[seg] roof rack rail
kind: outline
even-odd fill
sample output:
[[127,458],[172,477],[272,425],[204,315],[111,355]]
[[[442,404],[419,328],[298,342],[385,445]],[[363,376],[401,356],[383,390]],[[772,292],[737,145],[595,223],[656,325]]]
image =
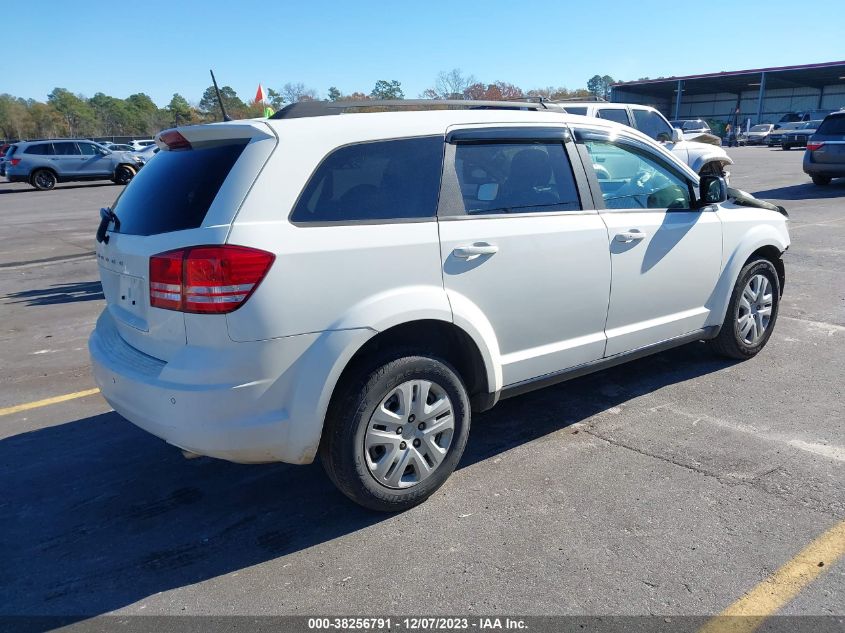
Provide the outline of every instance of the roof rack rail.
[[550,110],[562,113],[563,109],[543,99],[535,101],[514,100],[510,101],[462,100],[438,100],[430,99],[406,100],[397,100],[324,101],[303,101],[287,105],[269,118],[274,119],[287,119],[336,115],[345,113],[398,111],[409,110],[491,109],[504,110],[542,111]]
[[550,102],[552,103],[580,102],[608,102],[608,100],[602,97],[594,95],[583,97],[569,97],[562,99],[556,99]]

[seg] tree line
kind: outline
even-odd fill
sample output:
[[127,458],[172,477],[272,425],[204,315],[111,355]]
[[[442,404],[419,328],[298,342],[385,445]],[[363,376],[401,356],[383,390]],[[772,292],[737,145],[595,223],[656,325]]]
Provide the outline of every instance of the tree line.
[[[166,107],[158,107],[146,93],[137,93],[123,99],[99,92],[90,98],[63,88],[55,88],[44,102],[0,93],[0,138],[14,139],[117,136],[151,136],[164,128],[221,120],[221,113],[214,86],[209,86],[195,103],[176,92]],[[613,78],[597,75],[588,80],[587,87],[573,90],[552,86],[527,90],[505,81],[483,82],[456,69],[439,73],[432,85],[419,96],[426,99],[504,100],[531,97],[542,97],[553,100],[592,97],[608,98]],[[335,85],[328,88],[325,98],[332,100],[404,99],[405,95],[399,80],[379,79],[370,92],[342,93]],[[286,83],[280,89],[267,89],[267,103],[277,111],[289,104],[322,98],[318,92],[302,83]],[[229,85],[220,88],[220,96],[229,116],[236,119],[263,116],[264,106],[251,100],[243,101]]]

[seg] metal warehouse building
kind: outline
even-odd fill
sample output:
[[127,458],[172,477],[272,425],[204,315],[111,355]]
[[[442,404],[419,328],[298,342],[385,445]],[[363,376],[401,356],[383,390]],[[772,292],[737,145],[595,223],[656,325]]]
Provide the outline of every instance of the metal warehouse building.
[[690,119],[699,118],[727,122],[733,118],[736,107],[740,109],[738,120],[752,124],[778,121],[786,113],[819,110],[837,110],[845,106],[845,61],[826,63],[724,72],[618,83],[611,87],[611,101],[616,102],[646,104],[657,108],[671,119]]

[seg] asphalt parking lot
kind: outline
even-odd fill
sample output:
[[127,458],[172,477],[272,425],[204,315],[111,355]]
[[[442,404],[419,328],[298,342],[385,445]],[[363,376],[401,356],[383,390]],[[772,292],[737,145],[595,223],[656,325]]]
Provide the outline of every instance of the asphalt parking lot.
[[[184,460],[179,451],[124,421],[96,394],[20,411],[17,406],[93,389],[85,341],[104,303],[92,254],[99,207],[109,204],[120,190],[112,184],[63,185],[48,193],[0,182],[0,410],[0,614],[92,616],[102,614],[529,614],[701,615],[721,612],[789,561],[816,537],[845,519],[845,181],[816,188],[801,171],[802,152],[737,147],[731,184],[789,208],[793,243],[786,256],[787,280],[779,321],[769,346],[751,362],[735,363],[716,358],[699,343],[507,401],[474,419],[469,445],[458,471],[428,503],[397,516],[374,514],[353,505],[331,486],[319,466],[242,466],[209,459]],[[845,615],[845,560],[838,560],[778,611],[784,614]]]

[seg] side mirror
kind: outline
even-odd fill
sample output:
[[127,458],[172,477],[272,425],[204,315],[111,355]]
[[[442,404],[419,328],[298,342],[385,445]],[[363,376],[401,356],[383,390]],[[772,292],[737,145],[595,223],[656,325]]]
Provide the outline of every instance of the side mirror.
[[714,204],[718,204],[727,201],[728,197],[728,188],[727,183],[723,177],[709,175],[705,175],[700,178],[699,194],[700,206],[704,206]]
[[683,133],[681,129],[677,128],[672,128],[672,135],[671,140],[676,143],[684,140]]

